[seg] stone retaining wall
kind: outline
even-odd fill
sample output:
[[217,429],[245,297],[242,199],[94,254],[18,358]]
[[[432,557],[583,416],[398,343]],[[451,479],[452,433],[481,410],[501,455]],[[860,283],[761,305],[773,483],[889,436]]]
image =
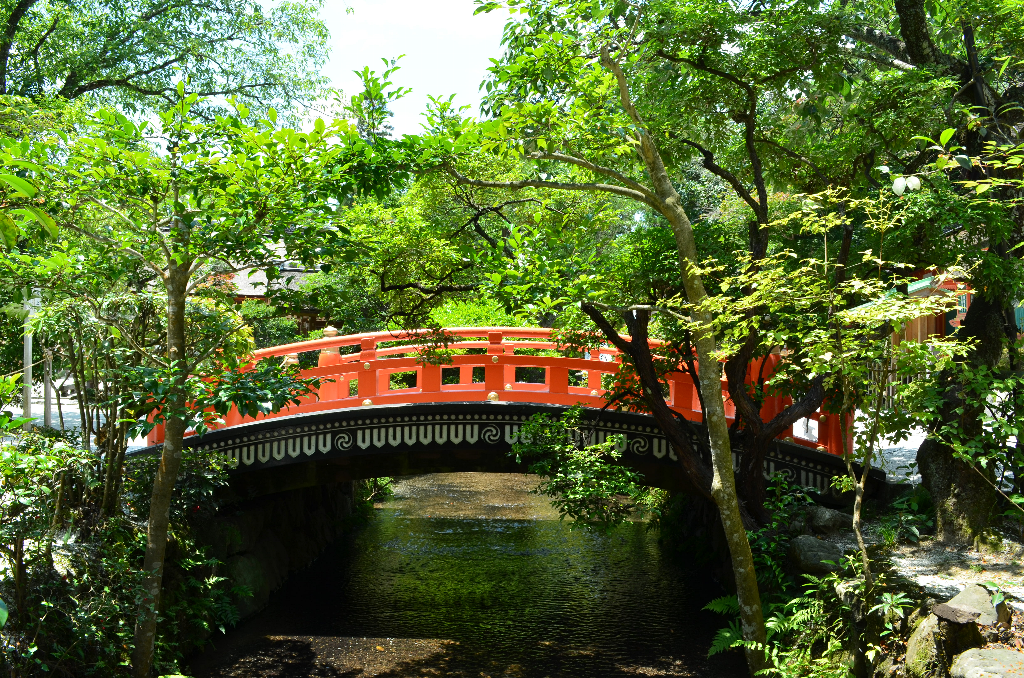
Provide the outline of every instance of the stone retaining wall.
[[199,534],[203,543],[209,545],[212,555],[226,564],[224,573],[235,585],[247,586],[253,596],[240,598],[236,603],[241,617],[246,617],[265,607],[271,593],[279,588],[290,574],[307,566],[324,551],[327,545],[343,533],[348,517],[353,514],[354,482],[348,481],[292,490],[230,505]]

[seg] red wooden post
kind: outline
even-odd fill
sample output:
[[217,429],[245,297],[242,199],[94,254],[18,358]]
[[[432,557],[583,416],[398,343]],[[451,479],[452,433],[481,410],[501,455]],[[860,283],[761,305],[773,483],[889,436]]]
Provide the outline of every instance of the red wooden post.
[[834,454],[832,445],[833,435],[833,430],[835,426],[836,415],[832,415],[820,410],[819,409],[818,428],[818,446],[826,448],[827,451]]
[[546,372],[546,380],[548,384],[548,391],[551,393],[568,393],[569,368],[565,367],[549,367]]
[[361,340],[360,362],[363,364],[363,368],[358,379],[358,395],[362,398],[368,398],[377,395],[377,374],[373,364],[376,359],[376,341],[372,338],[365,338]]
[[[755,387],[760,380],[768,381],[774,373],[780,358],[777,354],[773,353],[763,358],[760,362],[755,362],[750,365],[748,377],[748,383]],[[763,400],[760,414],[762,421],[768,422],[781,411],[781,398],[777,396],[766,396]]]
[[490,332],[487,334],[489,344],[487,350],[488,362],[485,366],[485,381],[484,386],[487,391],[499,392],[503,391],[503,381],[504,371],[503,366],[499,364],[500,356],[504,351],[502,344],[503,332]]
[[[338,347],[321,348],[318,358],[318,366],[323,366],[337,364],[341,364],[341,356]],[[324,328],[323,333],[324,338],[332,338],[338,336],[338,330],[329,326]]]
[[[695,389],[692,379],[688,374],[677,372],[672,375],[671,381],[672,397],[671,406],[675,409],[681,411],[693,411],[693,401],[695,397]],[[699,413],[699,404],[697,410]]]
[[827,437],[819,435],[819,440],[822,440],[829,453],[835,455],[840,456],[844,455],[843,436],[844,427],[846,434],[846,448],[845,453],[852,453],[853,449],[853,417],[848,414],[841,416],[837,414],[828,414],[828,424]]
[[418,384],[421,393],[429,393],[440,392],[441,388],[442,374],[440,365],[424,364],[419,372],[419,379]]
[[[347,395],[347,388],[342,388],[341,377],[337,376],[334,377],[326,377],[319,390],[319,397],[320,401],[334,400]],[[318,359],[318,367],[341,364],[341,357],[338,347],[321,349]],[[338,336],[338,330],[332,327],[327,327],[322,331],[325,338]]]
[[[595,370],[587,370],[587,386],[592,390],[600,392],[602,389],[601,376],[602,378],[602,372]],[[590,359],[600,363],[600,346],[598,346],[593,348],[590,354]]]
[[[505,365],[503,371],[503,382],[506,386],[510,386],[514,387],[515,381],[515,373],[516,367],[513,363],[509,365]],[[514,355],[515,347],[510,344],[506,344],[504,350],[504,355]]]

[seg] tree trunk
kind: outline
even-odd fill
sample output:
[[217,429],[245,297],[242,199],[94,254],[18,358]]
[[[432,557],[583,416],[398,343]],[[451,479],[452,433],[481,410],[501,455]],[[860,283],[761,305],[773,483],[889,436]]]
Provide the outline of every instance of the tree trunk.
[[159,606],[172,496],[182,458],[183,440],[187,424],[183,417],[186,406],[185,380],[188,372],[185,362],[185,308],[189,263],[175,264],[172,260],[165,282],[167,293],[167,327],[168,361],[172,367],[172,388],[167,401],[164,446],[154,482],[147,528],[147,542],[143,568],[144,584],[144,597],[141,601],[135,631],[132,664],[134,678],[150,678],[153,662],[158,610]]
[[[991,470],[981,469],[955,457],[953,449],[940,441],[929,438],[919,448],[917,458],[924,485],[931,495],[936,507],[936,537],[943,541],[969,545],[989,524],[996,497],[991,480]],[[1006,337],[1001,306],[978,294],[971,304],[958,334],[960,338],[977,341],[968,358],[972,367],[994,367],[1000,359]],[[965,401],[964,394],[946,377],[946,401],[941,410],[939,425],[960,422],[967,435],[980,434],[979,406]],[[965,408],[961,415],[957,411],[961,406]]]
[[982,475],[984,471],[962,461],[954,456],[952,448],[932,439],[926,439],[918,450],[917,459],[923,482],[934,500],[936,512],[936,535],[939,540],[957,544],[971,544],[978,535],[989,526],[991,515],[996,499],[992,485]]
[[694,308],[691,314],[697,325],[694,331],[694,347],[697,354],[700,387],[705,407],[705,423],[709,438],[713,471],[712,496],[719,510],[731,557],[744,640],[748,643],[745,652],[750,673],[754,675],[766,666],[764,648],[766,633],[753,558],[743,521],[735,483],[734,466],[721,384],[722,368],[715,356],[717,350],[716,341],[711,329],[713,319],[709,313],[699,307],[708,297],[696,267],[699,262],[692,226],[683,208],[681,199],[671,182],[660,155],[648,134],[640,131],[641,153],[657,194],[663,205],[662,213],[670,222],[677,246],[678,262],[687,298]]

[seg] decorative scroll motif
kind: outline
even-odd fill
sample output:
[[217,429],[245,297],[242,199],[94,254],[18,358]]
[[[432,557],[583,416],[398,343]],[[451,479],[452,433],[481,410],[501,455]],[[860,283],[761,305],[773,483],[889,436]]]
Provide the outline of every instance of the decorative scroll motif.
[[[475,445],[480,441],[493,446],[502,440],[502,432],[497,424],[459,423],[417,423],[413,424],[367,426],[334,434],[330,432],[313,433],[245,445],[235,445],[238,441],[230,441],[217,447],[224,447],[220,454],[235,467],[251,466],[257,462],[267,464],[272,459],[279,462],[285,460],[286,456],[299,461],[302,456],[311,457],[337,452],[347,452],[357,448],[362,450],[407,448],[440,445]],[[520,426],[514,425],[516,433]]]
[[[280,462],[290,458],[299,461],[305,457],[363,450],[368,452],[442,446],[476,445],[481,442],[487,445],[508,448],[522,440],[521,423],[422,423],[367,425],[335,434],[328,432],[311,432],[305,435],[291,436],[249,444],[235,445],[230,441],[220,453],[237,468],[269,463],[271,459]],[[650,429],[642,433],[604,427],[580,430],[573,441],[578,445],[601,444],[614,439],[616,452],[641,456],[652,455],[657,459],[678,460],[675,451],[664,437],[650,434]],[[294,432],[286,429],[285,435]]]
[[502,438],[501,433],[496,425],[493,424],[485,426],[481,434],[482,439],[487,443],[492,445],[498,442]]

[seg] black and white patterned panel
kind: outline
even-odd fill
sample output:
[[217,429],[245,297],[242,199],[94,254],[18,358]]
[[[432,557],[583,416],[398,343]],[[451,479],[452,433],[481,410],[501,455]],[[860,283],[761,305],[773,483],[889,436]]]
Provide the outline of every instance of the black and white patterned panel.
[[779,474],[793,484],[805,487],[814,487],[824,494],[832,494],[838,497],[840,493],[832,487],[832,478],[846,473],[844,462],[838,457],[826,456],[822,453],[788,454],[781,450],[774,450],[767,454],[764,463],[764,474],[767,479]]
[[[401,416],[380,416],[286,426],[277,429],[252,432],[203,445],[202,449],[220,453],[239,472],[324,458],[415,450],[491,449],[496,452],[508,452],[520,438],[522,425],[529,415],[475,414],[426,414]],[[616,448],[619,452],[671,462],[677,461],[676,452],[656,428],[639,423],[602,421],[597,426],[585,428],[577,444],[603,443],[617,435]]]

